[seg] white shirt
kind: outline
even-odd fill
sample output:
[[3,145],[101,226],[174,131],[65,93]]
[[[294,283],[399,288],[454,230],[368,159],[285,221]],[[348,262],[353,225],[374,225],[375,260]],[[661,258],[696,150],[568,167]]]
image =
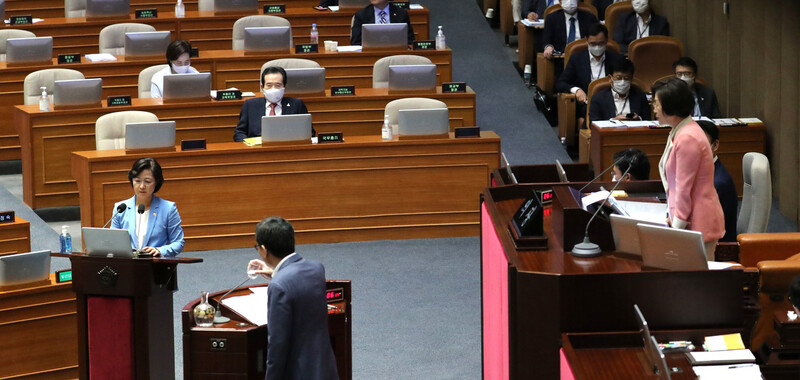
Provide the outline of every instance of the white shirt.
[[576,12],[572,15],[570,15],[565,12],[563,12],[563,13],[565,17],[566,31],[566,35],[568,39],[571,25],[570,18],[574,17],[575,19],[575,39],[577,40],[581,38],[579,22],[578,17],[578,10],[576,10]]
[[647,22],[645,23],[644,19],[638,14],[636,14],[637,24],[637,38],[648,37],[649,35],[649,31],[650,21],[652,21],[652,13],[650,16]]
[[144,239],[146,235],[147,228],[149,217],[149,208],[142,214],[135,214],[135,219],[137,230],[136,229],[138,248],[140,249],[144,247]]
[[389,11],[390,5],[386,4],[388,5],[383,9],[380,9],[374,6],[373,5],[375,18],[375,23],[378,24],[380,23],[380,18],[379,14],[382,10],[385,14],[386,24],[391,23],[390,19],[390,15]]
[[[151,98],[163,98],[163,79],[164,75],[178,75],[173,73],[169,65],[163,69],[157,72],[152,76],[151,81]],[[190,66],[189,73],[198,73],[198,70]]]
[[286,260],[287,259],[297,254],[296,253],[295,251],[294,253],[292,253],[283,258],[274,269],[273,272],[273,276],[272,274],[273,278],[282,265]]
[[[282,106],[280,102],[280,101],[277,103],[275,103],[275,107],[274,112],[275,110],[275,116],[279,116],[282,115]],[[266,101],[265,110],[265,116],[270,116],[270,107],[272,103],[268,101]]]
[[690,116],[680,122],[677,126],[673,127],[669,134],[668,139],[666,146],[658,165],[660,177],[665,191],[668,191],[669,186],[668,185],[665,173],[665,168],[666,162],[673,145],[673,140],[675,136],[682,128],[693,120]]
[[630,113],[630,104],[628,94],[622,96],[612,89],[612,94],[615,104],[615,109],[617,115]]
[[[594,57],[590,52],[589,56],[590,68],[591,73],[590,74],[591,81],[601,78],[606,76],[605,71],[605,67],[604,63],[605,59],[605,53],[599,58]],[[570,89],[571,94],[576,94],[580,87],[575,86]]]

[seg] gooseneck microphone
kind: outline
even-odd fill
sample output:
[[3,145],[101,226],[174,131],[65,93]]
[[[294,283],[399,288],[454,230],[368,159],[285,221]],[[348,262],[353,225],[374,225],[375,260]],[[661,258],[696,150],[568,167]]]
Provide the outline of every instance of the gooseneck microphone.
[[232,288],[221,297],[218,299],[217,306],[213,323],[218,324],[225,323],[231,320],[230,319],[221,315],[221,306],[222,300],[232,292],[237,289],[245,283],[250,280],[249,276],[238,285]]
[[105,228],[113,219],[116,215],[117,214],[119,214],[123,212],[127,209],[127,205],[123,203],[121,203],[117,206],[116,211],[116,213],[106,222],[102,228]]
[[600,178],[607,172],[617,165],[625,158],[625,155],[621,155],[619,158],[602,172],[581,188],[580,187],[579,192],[581,192],[587,187],[598,180]]
[[[139,204],[137,208],[137,212],[139,216],[136,227],[137,242],[139,241],[138,237],[140,233],[141,221],[143,219],[143,215],[145,210],[145,208],[144,204]],[[143,247],[138,247],[140,248],[136,251],[141,251]]]

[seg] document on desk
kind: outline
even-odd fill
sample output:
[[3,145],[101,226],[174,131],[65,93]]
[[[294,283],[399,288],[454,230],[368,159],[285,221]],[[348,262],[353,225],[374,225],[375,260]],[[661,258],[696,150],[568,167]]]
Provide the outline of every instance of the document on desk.
[[624,125],[620,122],[616,120],[602,120],[598,121],[593,122],[596,127],[601,128],[613,128],[624,127]]
[[763,121],[758,118],[738,118],[738,120],[744,123],[749,124],[761,124],[762,122]]
[[540,19],[536,21],[531,21],[526,18],[525,18],[520,21],[526,26],[529,27],[544,27],[544,19]]
[[738,365],[723,365],[701,366],[696,366],[692,367],[695,374],[700,380],[713,379],[739,380],[762,379],[760,368],[757,364],[742,364]]
[[749,363],[755,363],[755,357],[749,349],[741,349],[739,350],[718,351],[708,352],[690,352],[686,354],[689,360],[692,365],[707,365],[726,364]]
[[337,48],[337,52],[358,52],[362,51],[362,46],[356,45],[346,45],[342,46],[338,46]]
[[625,120],[621,122],[627,127],[643,127],[658,126],[658,121],[644,120]]
[[263,291],[258,288],[253,288],[249,289],[254,292],[249,295],[226,298],[222,301],[223,305],[229,308],[238,315],[244,318],[249,322],[255,325],[261,326],[267,324],[268,298],[266,290],[267,288],[263,286]]
[[97,54],[87,54],[86,53],[85,58],[91,62],[106,62],[117,61],[117,58],[113,55],[106,53],[99,53]]
[[654,202],[647,202],[631,201],[617,200],[619,206],[625,210],[629,215],[632,218],[654,223],[665,224],[666,221],[667,207],[666,203]]

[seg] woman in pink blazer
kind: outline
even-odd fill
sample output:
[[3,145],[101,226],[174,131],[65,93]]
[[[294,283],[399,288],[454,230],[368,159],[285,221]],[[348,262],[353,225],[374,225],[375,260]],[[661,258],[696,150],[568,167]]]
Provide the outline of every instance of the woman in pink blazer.
[[724,235],[724,215],[714,185],[714,163],[710,145],[702,129],[691,117],[694,106],[694,97],[690,88],[681,79],[670,78],[654,85],[653,90],[655,95],[654,104],[656,116],[661,124],[667,124],[672,127],[664,152],[659,163],[659,172],[667,194],[669,221],[672,227],[697,231],[703,234],[708,259],[713,260],[717,241]]

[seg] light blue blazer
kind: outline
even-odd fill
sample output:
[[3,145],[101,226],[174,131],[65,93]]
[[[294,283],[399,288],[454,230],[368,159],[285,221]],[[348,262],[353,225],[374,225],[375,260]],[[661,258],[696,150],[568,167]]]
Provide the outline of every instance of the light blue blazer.
[[[182,252],[184,245],[184,235],[181,224],[181,219],[175,203],[153,196],[149,212],[146,234],[144,240],[144,247],[153,247],[159,250],[162,256],[176,256]],[[136,209],[135,196],[115,204],[113,220],[111,226],[113,228],[128,230],[131,240],[132,248],[143,248],[138,246],[138,240],[136,236]],[[127,204],[127,209],[121,213],[116,213],[116,208],[121,203]]]

